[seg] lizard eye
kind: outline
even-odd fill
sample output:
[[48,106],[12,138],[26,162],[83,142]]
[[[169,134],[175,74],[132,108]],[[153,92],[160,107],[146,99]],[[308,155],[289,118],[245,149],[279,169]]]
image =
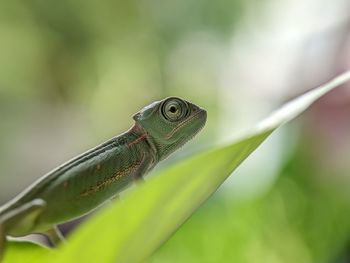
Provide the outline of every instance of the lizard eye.
[[173,121],[177,121],[181,119],[186,116],[187,112],[187,104],[183,101],[179,99],[175,98],[168,99],[170,100],[165,101],[162,107],[162,110],[161,110],[164,117],[168,120]]

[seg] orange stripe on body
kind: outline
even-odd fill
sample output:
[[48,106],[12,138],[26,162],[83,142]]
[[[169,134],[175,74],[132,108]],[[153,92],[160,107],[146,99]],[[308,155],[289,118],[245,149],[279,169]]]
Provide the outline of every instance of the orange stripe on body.
[[146,139],[147,135],[148,134],[142,134],[142,135],[133,141],[129,142],[127,145],[128,147],[132,147],[131,146],[136,144],[145,139]]

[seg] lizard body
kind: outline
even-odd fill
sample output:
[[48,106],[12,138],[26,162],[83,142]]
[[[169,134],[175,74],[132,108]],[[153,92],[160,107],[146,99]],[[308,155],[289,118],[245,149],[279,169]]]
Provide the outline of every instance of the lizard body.
[[143,109],[133,116],[135,123],[133,127],[124,133],[115,137],[58,167],[38,180],[13,199],[0,208],[0,257],[1,255],[1,244],[5,242],[5,235],[22,236],[32,233],[45,233],[54,244],[60,241],[60,235],[56,230],[56,225],[84,215],[116,195],[136,180],[140,179],[160,161],[179,148],[195,135],[204,125],[206,121],[206,111],[191,103],[175,97],[171,97],[153,103]]

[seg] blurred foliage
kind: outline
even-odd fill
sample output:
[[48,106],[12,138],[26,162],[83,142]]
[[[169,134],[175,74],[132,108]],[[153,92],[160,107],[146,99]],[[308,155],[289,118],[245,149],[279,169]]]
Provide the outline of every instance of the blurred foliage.
[[231,31],[235,21],[239,18],[240,6],[239,1],[180,1],[176,2],[166,1],[82,1],[35,1],[29,2],[16,0],[3,2],[0,10],[1,58],[0,66],[2,73],[0,81],[2,100],[7,96],[24,95],[53,100],[76,100],[82,104],[85,98],[92,99],[105,78],[109,85],[111,100],[118,102],[118,97],[132,96],[144,100],[146,95],[149,99],[175,91],[167,90],[172,84],[168,83],[165,64],[170,52],[186,34],[204,29],[215,33]]

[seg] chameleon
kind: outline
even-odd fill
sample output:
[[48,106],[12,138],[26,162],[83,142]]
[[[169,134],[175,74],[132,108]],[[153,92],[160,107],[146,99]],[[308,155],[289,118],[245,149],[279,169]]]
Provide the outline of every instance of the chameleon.
[[57,227],[57,225],[85,215],[101,205],[106,201],[117,197],[120,192],[135,182],[142,181],[144,175],[154,168],[156,164],[163,160],[190,140],[204,127],[207,117],[206,110],[190,102],[177,97],[170,97],[154,102],[133,115],[134,125],[127,131],[114,137],[59,166],[40,178],[19,194],[0,208],[0,258],[3,253],[7,236],[19,237],[34,233],[46,235],[54,246],[65,240]]

